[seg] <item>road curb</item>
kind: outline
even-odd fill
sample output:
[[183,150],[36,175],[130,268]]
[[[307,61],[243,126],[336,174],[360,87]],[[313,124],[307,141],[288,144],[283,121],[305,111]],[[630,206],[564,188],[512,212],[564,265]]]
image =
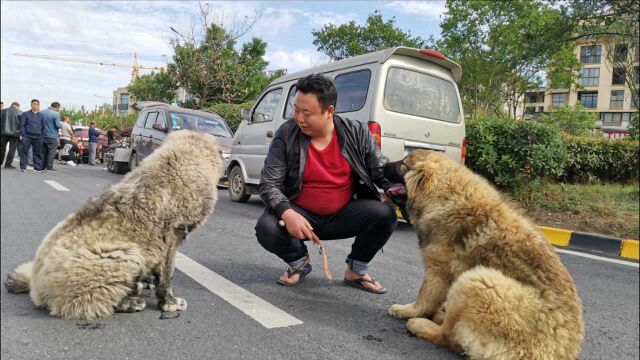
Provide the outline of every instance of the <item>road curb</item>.
[[624,239],[596,234],[568,230],[542,226],[539,226],[539,228],[550,243],[557,246],[570,247],[577,250],[583,250],[611,255],[634,260],[640,260],[639,247],[639,240]]

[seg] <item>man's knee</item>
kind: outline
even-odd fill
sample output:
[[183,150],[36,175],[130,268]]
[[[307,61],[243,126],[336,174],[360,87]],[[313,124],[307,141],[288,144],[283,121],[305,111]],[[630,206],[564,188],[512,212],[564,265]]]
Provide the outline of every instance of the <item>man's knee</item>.
[[256,237],[259,243],[266,249],[270,249],[276,246],[278,242],[281,230],[278,225],[278,219],[273,215],[265,211],[256,224],[255,229],[256,233]]
[[398,221],[395,211],[392,207],[380,201],[376,201],[374,206],[371,207],[372,215],[379,224],[385,226],[389,226],[395,229]]

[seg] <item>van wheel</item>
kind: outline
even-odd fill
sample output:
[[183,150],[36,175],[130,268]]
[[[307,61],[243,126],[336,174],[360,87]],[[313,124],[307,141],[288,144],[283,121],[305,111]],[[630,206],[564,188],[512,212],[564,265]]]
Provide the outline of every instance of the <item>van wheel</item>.
[[133,152],[132,153],[129,160],[129,168],[130,168],[132,172],[139,164],[138,160],[137,153]]
[[248,201],[251,195],[246,193],[246,185],[242,173],[240,166],[235,166],[231,171],[229,177],[229,183],[228,188],[230,196],[232,201],[237,202],[241,202],[243,203]]

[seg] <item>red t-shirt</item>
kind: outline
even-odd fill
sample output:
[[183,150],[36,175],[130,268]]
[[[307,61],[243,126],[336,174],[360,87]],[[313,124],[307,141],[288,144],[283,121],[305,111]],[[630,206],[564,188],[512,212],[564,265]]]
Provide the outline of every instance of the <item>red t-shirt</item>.
[[353,187],[351,173],[351,167],[347,161],[342,155],[335,129],[331,141],[325,149],[319,150],[311,143],[309,148],[300,192],[293,202],[309,212],[319,215],[329,215],[335,213],[352,200],[353,192]]

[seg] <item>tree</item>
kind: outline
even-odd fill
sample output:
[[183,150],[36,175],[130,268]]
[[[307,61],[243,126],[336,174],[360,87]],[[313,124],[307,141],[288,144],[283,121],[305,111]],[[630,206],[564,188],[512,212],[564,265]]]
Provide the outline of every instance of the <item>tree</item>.
[[528,88],[541,86],[543,71],[553,64],[557,65],[554,71],[547,74],[555,84],[564,87],[570,87],[574,83],[577,60],[572,52],[573,46],[565,41],[558,40],[566,38],[565,34],[570,28],[570,23],[562,12],[536,0],[509,1],[447,0],[447,10],[441,24],[442,38],[437,45],[438,50],[462,65],[463,75],[459,83],[465,111],[473,117],[483,114],[499,114],[503,105],[507,104],[513,115],[518,104]]
[[173,102],[176,96],[175,92],[178,87],[171,74],[164,72],[156,73],[152,72],[151,74],[141,76],[128,86],[128,90],[132,96],[138,101],[157,101],[169,103]]
[[249,42],[242,44],[240,51],[236,50],[237,40],[245,34],[258,19],[258,14],[255,18],[233,23],[229,31],[222,27],[221,23],[209,23],[209,12],[207,4],[201,5],[200,30],[192,29],[190,34],[184,35],[172,28],[179,36],[169,41],[174,51],[174,63],[169,66],[170,73],[187,92],[195,95],[196,101],[192,105],[198,108],[204,108],[211,104],[220,102],[227,103],[241,103],[245,101],[254,99],[273,78],[265,76],[264,71],[268,63],[264,58],[267,43],[255,37]]
[[556,111],[542,115],[537,119],[541,122],[557,128],[564,133],[577,136],[586,136],[591,134],[591,130],[595,127],[597,118],[596,113],[586,111],[579,103],[574,106],[565,106]]
[[404,46],[416,48],[424,48],[433,43],[433,38],[425,39],[419,36],[412,37],[410,32],[405,32],[395,26],[395,16],[385,22],[378,10],[373,13],[369,15],[364,26],[357,25],[355,21],[350,21],[349,23],[338,26],[332,24],[326,25],[320,29],[315,29],[311,32],[315,39],[313,43],[319,51],[325,54],[335,61],[354,56],[398,46]]

